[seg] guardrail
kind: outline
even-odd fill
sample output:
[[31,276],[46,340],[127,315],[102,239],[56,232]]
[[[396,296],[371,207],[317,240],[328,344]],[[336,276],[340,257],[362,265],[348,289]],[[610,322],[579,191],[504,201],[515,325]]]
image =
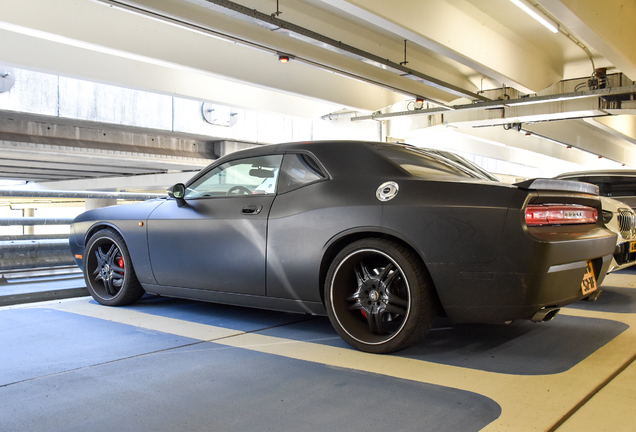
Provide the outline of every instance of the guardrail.
[[33,198],[64,198],[95,199],[111,199],[134,200],[144,200],[156,198],[165,197],[167,194],[148,193],[144,194],[140,193],[120,192],[74,191],[60,191],[50,190],[46,191],[30,190],[6,190],[0,189],[0,197]]
[[7,241],[0,241],[0,271],[23,269],[30,269],[42,267],[67,266],[75,264],[69,245],[68,238],[64,239],[17,240]]
[[27,217],[23,217],[19,218],[0,218],[0,226],[32,226],[55,225],[67,225],[72,224],[73,218],[49,218]]
[[[68,243],[68,236],[52,235],[25,235],[0,236],[0,271],[30,269],[44,267],[53,267],[75,265]],[[27,198],[55,198],[132,200],[137,201],[165,197],[165,194],[146,194],[122,192],[63,191],[6,190],[0,189],[0,197]],[[0,218],[0,226],[31,226],[54,225],[70,225],[74,218],[20,217],[22,218]]]

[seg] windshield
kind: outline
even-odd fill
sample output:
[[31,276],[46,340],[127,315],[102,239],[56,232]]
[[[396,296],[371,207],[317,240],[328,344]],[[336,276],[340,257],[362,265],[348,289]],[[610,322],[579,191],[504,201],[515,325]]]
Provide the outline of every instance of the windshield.
[[610,175],[580,175],[576,176],[564,177],[560,176],[560,178],[567,178],[567,180],[572,180],[585,182],[597,185],[599,188],[599,193],[601,196],[614,197],[636,196],[636,177],[632,176]]

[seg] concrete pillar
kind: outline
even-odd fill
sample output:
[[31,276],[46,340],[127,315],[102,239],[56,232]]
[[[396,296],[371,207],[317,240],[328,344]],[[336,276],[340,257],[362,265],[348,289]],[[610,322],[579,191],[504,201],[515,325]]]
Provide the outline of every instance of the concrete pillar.
[[[35,212],[35,208],[24,208],[23,211],[23,217],[34,217]],[[23,226],[23,233],[24,235],[28,235],[35,234],[35,226]]]
[[117,204],[117,199],[96,198],[90,199],[87,198],[85,201],[85,210],[90,210],[110,206]]

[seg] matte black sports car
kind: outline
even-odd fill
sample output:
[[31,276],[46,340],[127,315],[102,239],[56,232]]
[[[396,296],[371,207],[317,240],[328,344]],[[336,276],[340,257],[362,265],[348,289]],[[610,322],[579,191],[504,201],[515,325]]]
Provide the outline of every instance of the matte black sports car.
[[93,298],[104,305],[124,305],[138,300],[144,293],[304,313],[328,315],[337,332],[353,347],[376,354],[394,351],[416,343],[427,333],[437,315],[445,315],[455,322],[501,322],[521,319],[549,321],[560,308],[594,292],[607,271],[617,239],[597,218],[601,209],[596,186],[577,182],[540,179],[513,185],[484,181],[468,169],[444,157],[403,145],[360,142],[318,142],[269,145],[233,153],[216,161],[184,185],[178,184],[169,189],[167,198],[88,211],[75,218],[69,241]]

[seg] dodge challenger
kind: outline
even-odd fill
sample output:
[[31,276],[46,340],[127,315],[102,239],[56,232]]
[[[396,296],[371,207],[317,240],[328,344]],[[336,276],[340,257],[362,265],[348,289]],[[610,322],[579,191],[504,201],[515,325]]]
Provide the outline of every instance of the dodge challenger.
[[407,145],[368,142],[332,141],[265,145],[233,153],[220,158],[184,184],[171,186],[166,197],[138,203],[90,210],[78,216],[71,227],[70,246],[93,298],[101,304],[115,306],[136,302],[144,293],[228,304],[328,316],[337,333],[354,348],[373,353],[388,353],[413,345],[424,337],[439,315],[458,323],[527,320],[538,322],[551,320],[561,308],[593,293],[607,273],[616,243],[616,235],[604,228],[597,187],[586,183],[549,179],[535,179],[512,185],[488,181],[451,159]]

